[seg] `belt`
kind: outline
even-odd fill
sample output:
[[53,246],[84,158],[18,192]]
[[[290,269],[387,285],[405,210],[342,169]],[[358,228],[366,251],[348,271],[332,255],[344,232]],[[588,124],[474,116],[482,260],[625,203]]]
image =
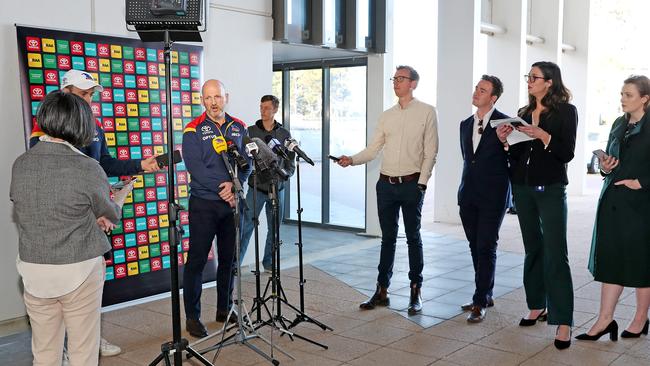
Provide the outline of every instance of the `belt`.
[[420,173],[418,172],[412,174],[403,176],[399,176],[393,177],[385,175],[380,173],[379,179],[385,181],[389,182],[391,184],[399,184],[408,182],[419,179]]

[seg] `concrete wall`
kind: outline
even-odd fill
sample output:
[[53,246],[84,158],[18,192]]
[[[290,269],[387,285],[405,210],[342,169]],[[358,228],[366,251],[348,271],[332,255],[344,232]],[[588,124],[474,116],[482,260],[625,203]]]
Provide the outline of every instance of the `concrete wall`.
[[[0,208],[0,229],[2,233],[0,264],[0,321],[25,315],[19,279],[15,266],[17,251],[17,232],[11,216],[12,206],[8,199],[11,166],[16,157],[24,151],[23,131],[15,28],[14,23],[39,27],[52,28],[134,37],[126,31],[124,21],[124,1],[75,0],[24,0],[20,2],[3,2],[5,9],[0,15],[0,63],[4,66],[0,71],[0,106],[5,121],[0,140],[2,152],[0,159],[0,171],[6,172],[0,180],[0,194],[7,203]],[[258,118],[258,96],[271,92],[272,68],[272,35],[271,2],[263,0],[212,0],[210,6],[209,31],[203,35],[204,59],[204,78],[220,78],[225,82],[232,99],[228,111],[247,122],[253,121]]]

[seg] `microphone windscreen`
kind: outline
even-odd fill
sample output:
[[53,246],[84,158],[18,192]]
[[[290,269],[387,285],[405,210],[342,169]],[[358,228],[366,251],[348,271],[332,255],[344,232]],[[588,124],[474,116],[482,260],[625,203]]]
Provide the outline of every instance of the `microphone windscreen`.
[[276,161],[276,154],[269,148],[267,144],[260,139],[256,137],[255,137],[251,139],[258,147],[259,151],[258,153],[258,157],[263,161],[267,163],[277,162]]
[[222,152],[227,150],[227,144],[224,138],[220,136],[216,136],[212,141],[212,145],[214,150],[219,154],[223,153]]

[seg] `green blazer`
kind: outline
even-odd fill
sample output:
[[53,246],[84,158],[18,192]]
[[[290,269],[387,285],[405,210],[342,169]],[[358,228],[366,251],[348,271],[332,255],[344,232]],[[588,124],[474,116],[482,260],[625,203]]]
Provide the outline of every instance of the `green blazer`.
[[[618,271],[626,286],[639,287],[634,285],[647,276],[647,281],[650,285],[650,192],[650,120],[650,116],[648,112],[626,135],[628,120],[626,116],[619,117],[613,124],[607,145],[607,154],[619,158],[619,165],[609,174],[605,175],[599,201],[592,239],[589,269],[595,277],[609,276],[612,271]],[[640,190],[633,190],[623,186],[615,186],[614,183],[625,179],[638,179],[642,187]],[[636,267],[645,267],[637,270]]]

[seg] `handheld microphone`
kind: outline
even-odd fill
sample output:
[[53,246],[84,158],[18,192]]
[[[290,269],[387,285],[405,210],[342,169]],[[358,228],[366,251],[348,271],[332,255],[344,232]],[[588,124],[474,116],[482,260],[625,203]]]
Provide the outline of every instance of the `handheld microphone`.
[[235,193],[240,195],[243,194],[241,184],[232,167],[228,158],[227,153],[223,154],[228,150],[227,144],[225,140],[222,136],[217,136],[212,140],[212,144],[213,148],[222,158],[225,166],[231,178],[231,180],[235,189]]
[[304,151],[300,149],[298,142],[294,139],[293,138],[289,138],[285,140],[284,145],[287,150],[295,153],[306,162],[311,165],[314,166],[314,162],[307,155]]
[[239,169],[244,171],[249,169],[249,165],[247,159],[243,156],[240,153],[237,146],[232,140],[226,139],[228,153],[233,157]]
[[281,179],[286,180],[289,178],[289,174],[283,169],[278,166],[277,161],[277,156],[260,138],[250,138],[246,136],[243,139],[247,153],[251,155],[255,159],[256,168],[260,173],[277,174]]
[[245,150],[247,154],[251,157],[256,158],[257,155],[259,151],[258,145],[254,142],[248,136],[244,136],[243,141]]
[[279,141],[271,136],[272,135],[266,135],[264,139],[270,149],[276,154],[286,160],[290,160],[283,147]]

